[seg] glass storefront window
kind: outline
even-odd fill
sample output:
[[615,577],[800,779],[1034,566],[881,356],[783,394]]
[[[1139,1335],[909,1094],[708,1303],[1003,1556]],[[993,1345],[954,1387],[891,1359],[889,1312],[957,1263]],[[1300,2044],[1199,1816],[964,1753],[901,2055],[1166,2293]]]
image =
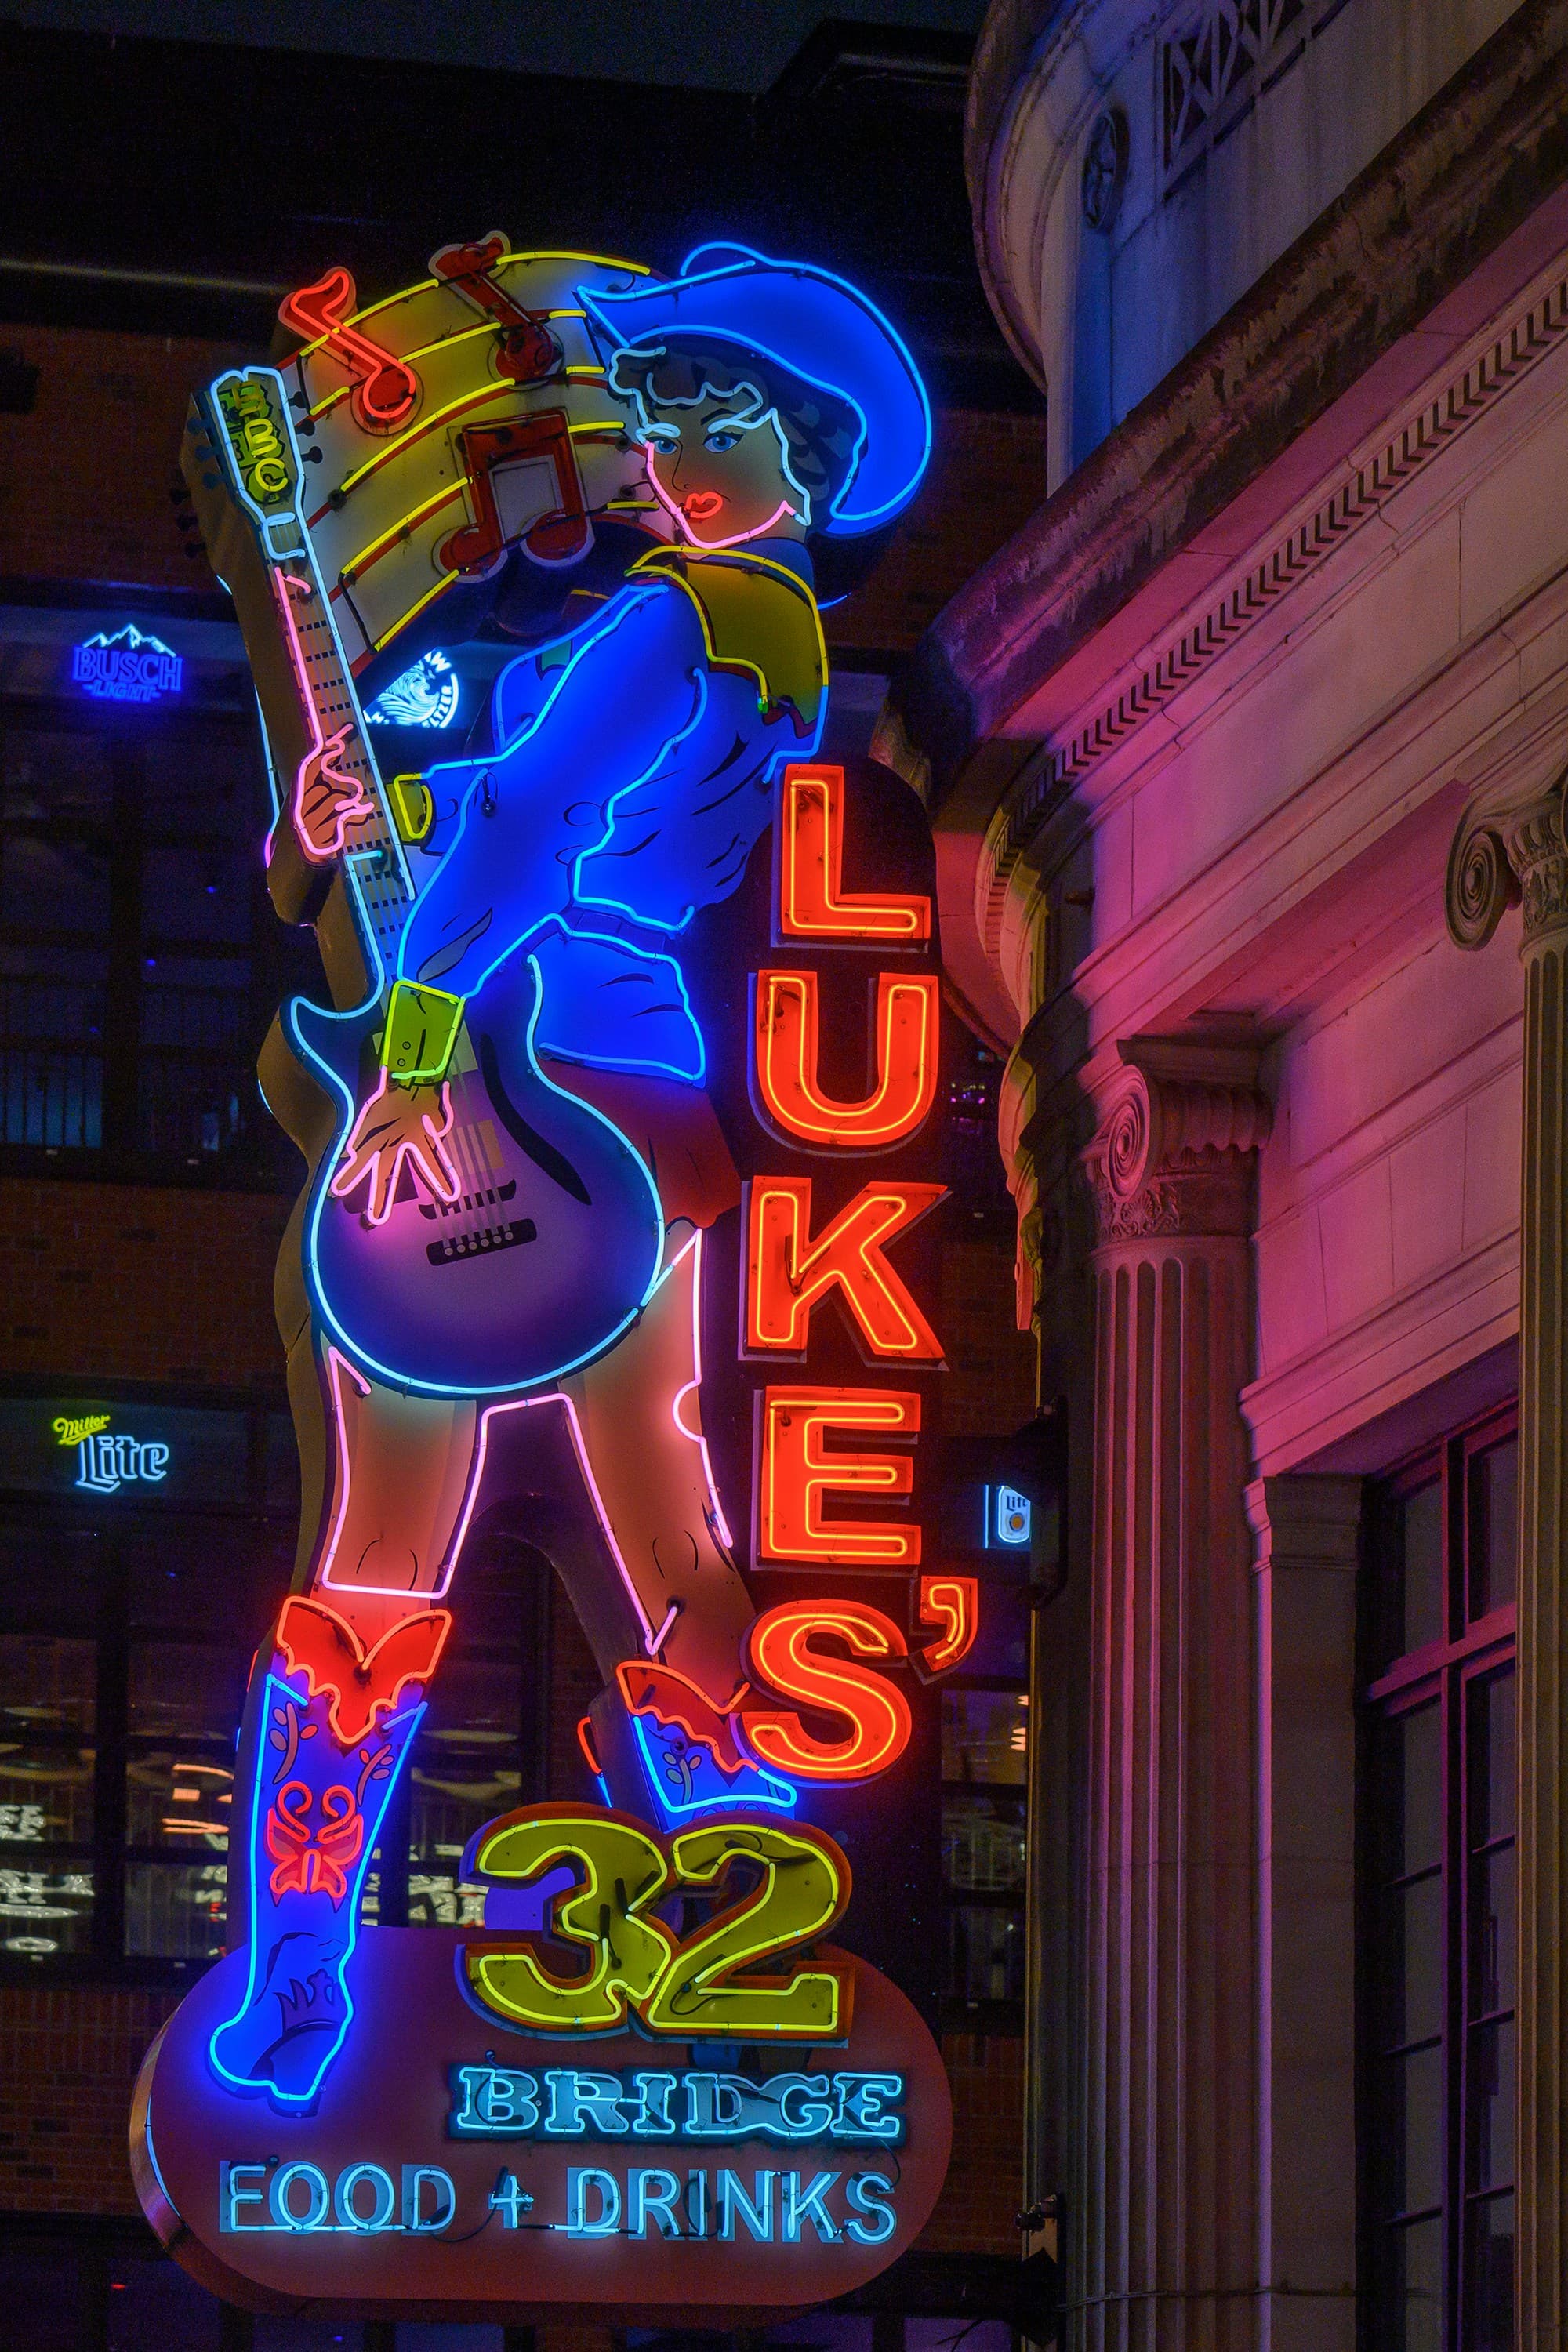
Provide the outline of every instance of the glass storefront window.
[[973,1782],[1023,1787],[1026,1775],[1026,1695],[1017,1692],[945,1688],[942,1694],[942,1775],[944,1781]]
[[224,1950],[227,1866],[221,1861],[183,1864],[133,1863],[127,1871],[125,1891],[125,1948],[131,1956],[205,1960],[217,1958]]
[[944,1992],[953,2023],[973,2026],[982,2005],[993,2030],[1019,2031],[1025,1982],[1026,1860],[1027,1696],[1018,1689],[975,1680],[943,1685],[941,1694],[942,1777],[941,1832],[942,1870],[949,1932]]
[[246,1652],[165,1642],[134,1643],[131,1649],[129,1678],[129,1728],[133,1735],[200,1738],[232,1743],[243,1697],[249,1660]]
[[16,1866],[8,1857],[0,1866],[0,1950],[14,1958],[36,1960],[82,1954],[90,1949],[94,1889],[92,1869],[47,1865],[35,1868]]
[[135,1846],[162,1845],[184,1853],[226,1853],[233,1777],[232,1765],[164,1749],[139,1749],[132,1752],[126,1769],[128,1839]]
[[96,1721],[96,1646],[89,1641],[0,1634],[0,1738],[11,1732],[91,1733]]
[[1022,1800],[949,1790],[942,1800],[942,1846],[944,1876],[950,1888],[966,1893],[996,1894],[1022,1892],[1026,1876],[1026,1841],[1025,1811]]

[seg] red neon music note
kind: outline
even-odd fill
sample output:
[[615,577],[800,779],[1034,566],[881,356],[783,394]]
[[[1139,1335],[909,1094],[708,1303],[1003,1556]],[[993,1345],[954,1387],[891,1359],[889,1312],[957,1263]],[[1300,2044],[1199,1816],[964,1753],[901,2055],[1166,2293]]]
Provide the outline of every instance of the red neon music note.
[[530,312],[517,304],[490,274],[496,263],[510,250],[506,235],[496,231],[482,241],[447,246],[431,257],[431,270],[496,322],[501,332],[497,362],[500,373],[523,385],[546,380],[562,365],[563,351],[542,320],[545,314]]
[[393,431],[408,417],[419,399],[422,388],[418,376],[407,363],[343,320],[353,310],[357,297],[354,278],[345,268],[332,268],[317,282],[289,294],[279,308],[280,321],[310,341],[322,338],[322,348],[353,377],[350,409],[363,430],[383,433]]
[[550,410],[497,424],[468,425],[457,436],[471,494],[475,520],[448,536],[438,551],[444,569],[474,572],[494,564],[511,542],[521,539],[534,561],[548,565],[574,561],[589,544],[590,527],[564,410]]

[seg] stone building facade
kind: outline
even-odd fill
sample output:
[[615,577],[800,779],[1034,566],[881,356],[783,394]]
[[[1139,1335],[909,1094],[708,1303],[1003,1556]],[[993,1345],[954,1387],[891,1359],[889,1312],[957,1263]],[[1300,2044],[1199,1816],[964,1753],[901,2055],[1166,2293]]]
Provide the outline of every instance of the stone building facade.
[[1037,2228],[1062,2233],[1068,2346],[1485,2348],[1562,2342],[1568,2297],[1563,2084],[1564,1658],[1564,781],[1568,740],[1568,7],[1360,0],[994,0],[971,81],[969,167],[978,253],[996,314],[1050,404],[1048,499],[937,617],[883,714],[883,748],[926,794],[938,832],[948,962],[975,1030],[1007,1055],[1000,1127],[1019,1214],[1019,1317],[1038,1337],[1042,1396],[1069,1401],[1073,1530],[1066,1589],[1039,1622],[1035,1692],[1029,2180]]

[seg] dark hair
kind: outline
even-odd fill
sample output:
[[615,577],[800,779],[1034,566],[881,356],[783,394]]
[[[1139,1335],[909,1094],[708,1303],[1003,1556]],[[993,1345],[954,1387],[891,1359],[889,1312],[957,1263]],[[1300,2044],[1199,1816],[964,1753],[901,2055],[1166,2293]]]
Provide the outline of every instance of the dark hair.
[[623,348],[615,353],[608,369],[608,388],[624,397],[638,396],[647,410],[694,403],[709,391],[721,398],[746,388],[775,409],[789,448],[791,470],[811,498],[813,517],[820,523],[852,476],[863,426],[858,414],[847,402],[800,378],[771,358],[765,360],[722,338],[672,337],[648,349]]

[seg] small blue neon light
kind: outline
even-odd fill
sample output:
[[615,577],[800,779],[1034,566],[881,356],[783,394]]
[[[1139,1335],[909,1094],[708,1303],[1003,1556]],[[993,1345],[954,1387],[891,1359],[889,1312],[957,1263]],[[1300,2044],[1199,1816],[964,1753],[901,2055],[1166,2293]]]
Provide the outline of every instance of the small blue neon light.
[[155,636],[143,634],[132,623],[110,636],[101,631],[73,647],[71,677],[84,693],[97,699],[148,704],[173,698],[183,691],[184,659]]
[[365,715],[369,723],[445,730],[456,721],[460,697],[459,681],[445,654],[433,649],[396,678],[367,707]]
[[1032,1506],[1028,1498],[1008,1485],[985,1488],[985,1548],[995,1546],[1010,1549],[1026,1548],[1030,1544],[1032,1529]]

